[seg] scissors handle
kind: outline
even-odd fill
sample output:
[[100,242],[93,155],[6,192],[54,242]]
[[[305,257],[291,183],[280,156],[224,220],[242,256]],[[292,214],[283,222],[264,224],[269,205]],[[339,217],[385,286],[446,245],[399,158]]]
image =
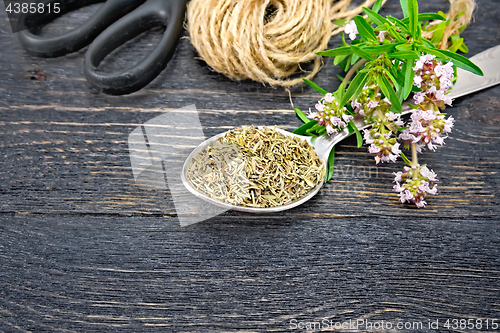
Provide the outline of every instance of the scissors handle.
[[51,21],[65,13],[96,3],[102,2],[105,0],[43,0],[42,3],[52,3],[56,2],[60,4],[61,10],[59,14],[44,12],[43,14],[29,15],[22,16],[19,21],[20,26],[19,39],[24,48],[32,55],[42,57],[56,57],[77,51],[82,48],[91,43],[93,39],[111,24],[143,3],[146,0],[108,0],[85,22],[74,29],[63,35],[52,37],[43,37],[35,35],[29,28],[31,26],[36,26],[47,23]]
[[[144,4],[113,24],[97,37],[90,46],[85,55],[84,70],[87,80],[92,86],[109,94],[120,95],[135,92],[151,82],[165,67],[173,55],[177,43],[183,30],[183,24],[187,0],[147,0]],[[160,41],[149,55],[133,67],[116,73],[111,74],[100,72],[97,68],[101,61],[116,48],[154,26],[165,26],[165,30]]]

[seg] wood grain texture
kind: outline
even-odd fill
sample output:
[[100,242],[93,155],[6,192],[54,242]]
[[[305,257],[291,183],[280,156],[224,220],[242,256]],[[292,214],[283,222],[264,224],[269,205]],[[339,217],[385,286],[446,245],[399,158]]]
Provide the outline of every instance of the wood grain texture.
[[[232,212],[180,229],[169,191],[149,190],[134,184],[127,144],[128,134],[139,125],[167,111],[195,103],[205,135],[210,136],[243,124],[280,125],[291,130],[300,125],[291,106],[288,92],[251,82],[233,82],[210,70],[197,56],[188,40],[183,38],[166,70],[146,88],[130,96],[110,96],[91,90],[83,76],[83,50],[57,59],[31,58],[21,47],[1,9],[0,14],[0,206],[0,332],[88,332],[109,330],[120,332],[291,332],[290,321],[358,320],[399,322],[479,318],[500,319],[499,200],[500,86],[458,99],[447,112],[456,118],[456,125],[444,148],[422,154],[421,161],[428,164],[439,176],[439,195],[429,198],[426,210],[400,204],[392,189],[393,172],[400,169],[403,163],[375,165],[365,148],[358,149],[353,136],[337,146],[335,176],[308,204],[279,214],[255,215]],[[463,35],[472,55],[500,43],[500,8],[496,0],[480,0],[474,20]],[[134,40],[108,57],[100,69],[110,71],[129,65],[146,55],[158,39],[158,32],[151,32]],[[98,5],[61,18],[43,30],[46,35],[55,34],[88,17]],[[331,91],[338,86],[339,70],[328,59],[314,82]],[[293,105],[307,111],[319,97],[309,87],[292,88]],[[419,1],[420,11],[447,10],[448,1]],[[389,0],[382,11],[399,17],[399,0]],[[340,42],[338,36],[331,41],[332,48]],[[454,329],[458,332],[489,331]],[[437,332],[424,327],[421,331]]]

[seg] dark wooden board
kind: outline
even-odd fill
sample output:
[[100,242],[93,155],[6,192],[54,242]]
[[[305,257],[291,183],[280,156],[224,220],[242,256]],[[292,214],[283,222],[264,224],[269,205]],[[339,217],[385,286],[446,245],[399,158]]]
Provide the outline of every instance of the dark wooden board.
[[[131,332],[234,332],[291,331],[290,320],[306,321],[365,319],[372,321],[419,321],[479,318],[500,320],[499,201],[500,86],[457,99],[447,112],[455,117],[456,125],[444,148],[422,154],[421,160],[438,173],[440,194],[430,198],[426,210],[400,204],[392,188],[393,173],[401,168],[403,163],[375,165],[365,148],[357,149],[355,138],[350,137],[336,147],[336,169],[333,179],[307,204],[279,214],[254,215],[230,211],[204,222],[181,229],[169,192],[141,188],[134,183],[126,140],[130,132],[143,123],[167,111],[195,103],[205,135],[210,136],[242,124],[280,125],[292,130],[301,124],[292,111],[288,92],[248,81],[236,83],[210,70],[197,56],[188,39],[182,39],[168,68],[145,89],[127,96],[110,96],[91,90],[83,76],[83,50],[57,59],[40,59],[25,54],[1,9],[0,16],[0,243],[0,332],[83,332],[109,330]],[[474,20],[463,34],[472,55],[500,43],[500,8],[495,0],[480,0]],[[115,52],[102,67],[106,71],[126,66],[146,55],[160,35],[153,31]],[[97,5],[60,18],[44,30],[45,34],[57,33],[89,16]],[[331,91],[340,84],[335,76],[342,73],[328,60],[314,82]],[[306,86],[291,89],[294,105],[305,110],[313,106],[319,96]],[[447,1],[419,1],[421,11],[447,10]],[[389,0],[382,12],[398,16],[399,1]],[[338,36],[330,44],[338,45]]]
[[265,219],[224,217],[179,230],[169,218],[147,217],[123,218],[119,217],[59,216],[45,214],[41,216],[1,216],[0,227],[2,237],[0,326],[7,332],[28,331],[72,331],[83,332],[107,330],[126,332],[261,332],[265,331],[290,332],[290,321],[353,320],[423,322],[456,318],[498,318],[500,269],[498,221],[484,219],[345,218],[279,217]]

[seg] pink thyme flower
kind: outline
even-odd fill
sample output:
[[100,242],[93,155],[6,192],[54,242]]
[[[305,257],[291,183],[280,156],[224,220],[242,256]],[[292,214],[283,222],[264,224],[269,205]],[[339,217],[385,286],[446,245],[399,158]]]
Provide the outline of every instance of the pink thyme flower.
[[396,138],[392,136],[392,132],[389,132],[382,135],[378,132],[376,128],[373,128],[369,130],[364,130],[364,136],[365,144],[370,144],[368,151],[372,154],[376,154],[375,159],[377,164],[380,162],[396,162],[397,157],[401,155],[401,151],[399,148],[400,144],[396,142]]
[[407,147],[410,143],[417,143],[421,145],[418,147],[419,151],[424,144],[431,150],[436,150],[437,145],[442,146],[447,137],[446,133],[450,132],[453,126],[454,118],[451,116],[446,119],[444,114],[437,111],[426,111],[419,109],[413,109],[411,117],[411,122],[407,129],[403,130],[399,136],[400,140],[404,141]]
[[365,145],[366,144],[371,144],[375,141],[374,140],[371,135],[370,130],[364,130],[363,134],[364,134]]
[[416,104],[420,104],[424,102],[425,98],[425,94],[420,92],[415,92],[413,97]]
[[427,178],[427,180],[432,182],[437,181],[436,175],[434,171],[427,168],[427,166],[422,166],[420,169],[420,173],[423,177]]
[[326,103],[330,103],[334,102],[335,97],[330,93],[327,93],[323,98]]
[[310,111],[307,115],[308,118],[318,121],[318,124],[325,127],[329,136],[344,129],[353,117],[352,115],[347,114],[347,108],[341,107],[339,102],[332,93],[327,93],[315,106],[316,111]]
[[382,42],[385,40],[385,33],[386,35],[387,31],[380,31],[379,34],[379,41]]
[[379,102],[377,101],[371,100],[367,103],[367,107],[372,108],[374,108],[378,106],[379,104]]
[[404,122],[401,119],[401,114],[397,114],[392,112],[389,112],[384,115],[389,119],[387,120],[394,122],[394,124],[401,127],[404,126]]
[[438,101],[443,101],[445,105],[446,104],[450,106],[452,105],[452,99],[449,94],[445,94],[445,90],[444,92],[441,88],[441,90],[437,91],[435,95],[435,96]]
[[378,121],[377,116],[378,111],[380,111],[384,114],[391,109],[391,104],[387,98],[381,99],[381,94],[379,93],[375,94],[375,88],[369,88],[365,86],[355,100],[352,100],[351,105],[355,113],[365,117],[365,121],[366,123]]
[[314,111],[312,111],[309,107],[309,111],[307,115],[306,113],[307,118],[311,119],[315,119],[318,115],[318,113]]
[[421,56],[419,60],[416,62],[414,68],[413,66],[414,71],[420,70],[423,68],[424,68],[425,63],[430,62],[436,57],[434,55],[426,54],[422,56]]
[[362,104],[356,99],[357,100],[352,100],[351,105],[355,113],[359,113],[360,115],[364,116],[363,104]]
[[421,76],[415,75],[414,78],[414,85],[420,88],[421,86],[421,84],[423,80]]
[[396,183],[393,188],[394,192],[398,192],[398,196],[401,202],[415,203],[418,208],[425,207],[426,203],[424,200],[427,194],[436,195],[437,193],[437,185],[435,185],[431,188],[432,183],[438,181],[434,172],[425,166],[418,165],[410,167],[404,167],[404,172],[393,173],[395,176],[394,182]]
[[352,20],[344,26],[344,33],[348,34],[350,39],[352,40],[356,39],[357,33],[358,35],[358,30],[356,24],[354,20]]
[[415,72],[413,83],[417,87],[421,88],[421,92],[416,92],[414,95],[414,99],[415,103],[421,106],[432,104],[435,105],[441,109],[445,109],[445,104],[450,105],[452,104],[452,99],[447,93],[452,84],[452,80],[454,76],[453,63],[451,62],[444,64],[440,61],[437,61],[433,55],[422,55],[413,68]]

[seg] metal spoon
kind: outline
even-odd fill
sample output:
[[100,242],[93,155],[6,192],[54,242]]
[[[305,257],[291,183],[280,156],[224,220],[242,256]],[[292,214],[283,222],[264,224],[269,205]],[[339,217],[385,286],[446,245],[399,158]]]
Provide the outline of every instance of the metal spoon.
[[[450,94],[452,98],[457,98],[500,83],[500,67],[498,60],[500,57],[500,45],[489,49],[481,53],[476,55],[470,59],[483,70],[485,75],[482,77],[476,75],[458,68],[457,77],[457,82]],[[266,213],[284,211],[300,205],[307,201],[317,194],[324,182],[319,182],[313,189],[300,199],[286,205],[268,208],[258,208],[232,205],[215,200],[199,192],[191,186],[185,175],[192,158],[198,154],[201,150],[212,144],[228,132],[224,132],[210,138],[199,145],[193,151],[187,158],[183,166],[181,174],[181,179],[184,185],[191,193],[200,198],[223,208],[255,213]],[[309,136],[302,136],[277,128],[277,130],[285,135],[298,137],[306,141],[312,145],[318,156],[324,163],[326,170],[327,160],[334,145],[351,135],[347,129],[341,132],[326,138],[320,137],[314,140]],[[364,124],[363,119],[353,120],[357,128],[361,130],[372,126],[373,124]],[[404,105],[402,114],[408,114],[412,110],[406,105]]]

